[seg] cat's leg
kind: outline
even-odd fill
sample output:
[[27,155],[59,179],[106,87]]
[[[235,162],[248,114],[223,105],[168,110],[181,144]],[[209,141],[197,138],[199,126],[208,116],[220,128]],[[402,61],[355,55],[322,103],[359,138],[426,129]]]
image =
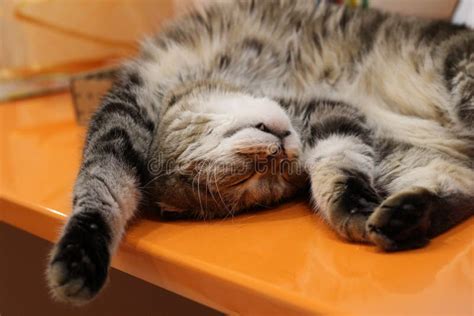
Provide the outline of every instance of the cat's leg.
[[384,185],[389,195],[370,217],[367,223],[367,232],[371,241],[384,250],[393,251],[420,247],[426,245],[430,238],[443,232],[470,216],[474,213],[474,170],[468,164],[445,156],[433,150],[422,149],[405,145],[396,148],[379,166],[382,176],[378,178]]
[[452,96],[452,102],[456,112],[457,118],[464,127],[474,132],[474,31],[469,31],[451,39],[447,44],[443,73],[446,85]]
[[111,257],[123,234],[127,222],[135,213],[142,197],[142,193],[139,188],[144,184],[148,176],[146,161],[146,155],[153,134],[155,120],[152,108],[139,103],[136,95],[140,89],[141,81],[136,73],[125,74],[103,101],[101,107],[93,117],[89,128],[83,154],[83,161],[76,182],[73,195],[73,210],[63,230],[59,241],[52,251],[47,272],[47,277],[53,298],[79,304],[93,298],[103,286],[106,280]]
[[307,121],[310,133],[306,137],[309,148],[305,153],[305,165],[311,181],[312,196],[318,210],[322,216],[336,231],[340,235],[348,240],[362,242],[368,241],[365,228],[367,218],[379,203],[380,199],[374,187],[374,151],[372,147],[372,133],[362,115],[355,109],[345,104],[324,102],[316,104],[315,111]]
[[444,82],[451,96],[450,105],[454,110],[455,119],[454,130],[465,144],[460,146],[466,157],[460,158],[449,157],[434,150],[419,148],[406,144],[394,144],[389,140],[382,150],[391,152],[378,166],[377,170],[381,174],[377,178],[390,195],[371,216],[367,224],[367,232],[372,242],[383,249],[393,251],[420,247],[428,243],[429,238],[443,232],[473,214],[474,210],[474,174],[472,162],[474,129],[474,31],[462,30],[458,32],[447,33],[443,41],[437,44],[436,50],[444,51],[442,66]]

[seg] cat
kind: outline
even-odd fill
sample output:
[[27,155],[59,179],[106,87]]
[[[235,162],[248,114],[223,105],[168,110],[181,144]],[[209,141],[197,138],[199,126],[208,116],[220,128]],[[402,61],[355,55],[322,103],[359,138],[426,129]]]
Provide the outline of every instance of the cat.
[[158,35],[144,40],[139,56],[123,65],[120,76],[91,120],[84,146],[82,162],[74,189],[73,210],[51,255],[46,275],[54,298],[76,304],[85,303],[95,297],[106,281],[110,260],[122,237],[127,223],[145,204],[167,213],[202,218],[226,217],[248,209],[272,205],[290,198],[298,192],[309,190],[315,211],[343,238],[349,241],[373,244],[387,252],[422,247],[434,236],[445,231],[473,214],[474,186],[474,31],[445,22],[398,16],[367,9],[353,9],[315,1],[276,0],[272,1],[236,1],[213,4],[170,22]]

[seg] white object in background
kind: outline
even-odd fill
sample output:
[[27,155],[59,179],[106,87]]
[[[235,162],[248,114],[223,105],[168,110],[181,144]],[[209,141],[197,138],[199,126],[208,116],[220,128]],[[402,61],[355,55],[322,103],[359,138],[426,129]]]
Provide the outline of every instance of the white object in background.
[[453,18],[453,22],[457,24],[465,24],[472,28],[474,28],[474,0],[460,0],[460,1],[456,10]]
[[390,12],[398,13],[404,15],[415,16],[434,19],[450,20],[456,7],[458,0],[369,0],[369,6]]

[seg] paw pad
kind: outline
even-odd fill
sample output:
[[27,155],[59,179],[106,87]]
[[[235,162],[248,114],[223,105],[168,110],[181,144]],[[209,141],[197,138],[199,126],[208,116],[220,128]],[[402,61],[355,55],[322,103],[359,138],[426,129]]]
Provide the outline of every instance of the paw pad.
[[391,196],[384,201],[369,218],[366,229],[371,241],[383,249],[388,251],[392,251],[416,248],[426,245],[428,241],[427,237],[427,233],[430,223],[430,217],[432,206],[436,198],[430,191],[420,188],[409,191],[396,194]]
[[[100,290],[103,286],[106,280],[110,259],[109,247],[110,241],[110,234],[106,224],[99,215],[83,214],[78,214],[73,216],[67,225],[64,235],[55,247],[53,251],[52,258],[47,271],[47,278],[53,297],[59,300],[69,302],[73,304],[82,304],[92,299]],[[93,230],[90,229],[94,226]]]

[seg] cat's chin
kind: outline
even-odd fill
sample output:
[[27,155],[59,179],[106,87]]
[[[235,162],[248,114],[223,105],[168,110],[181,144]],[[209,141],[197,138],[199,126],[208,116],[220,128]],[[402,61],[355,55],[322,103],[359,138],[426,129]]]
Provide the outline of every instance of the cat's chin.
[[288,199],[297,194],[306,184],[306,174],[290,174],[286,173],[274,174],[269,171],[265,173],[255,172],[249,175],[244,176],[241,181],[235,183],[230,186],[210,186],[206,188],[186,188],[183,184],[178,188],[165,190],[158,204],[160,211],[164,218],[184,218],[205,219],[224,218],[231,217],[245,211],[271,206]]

